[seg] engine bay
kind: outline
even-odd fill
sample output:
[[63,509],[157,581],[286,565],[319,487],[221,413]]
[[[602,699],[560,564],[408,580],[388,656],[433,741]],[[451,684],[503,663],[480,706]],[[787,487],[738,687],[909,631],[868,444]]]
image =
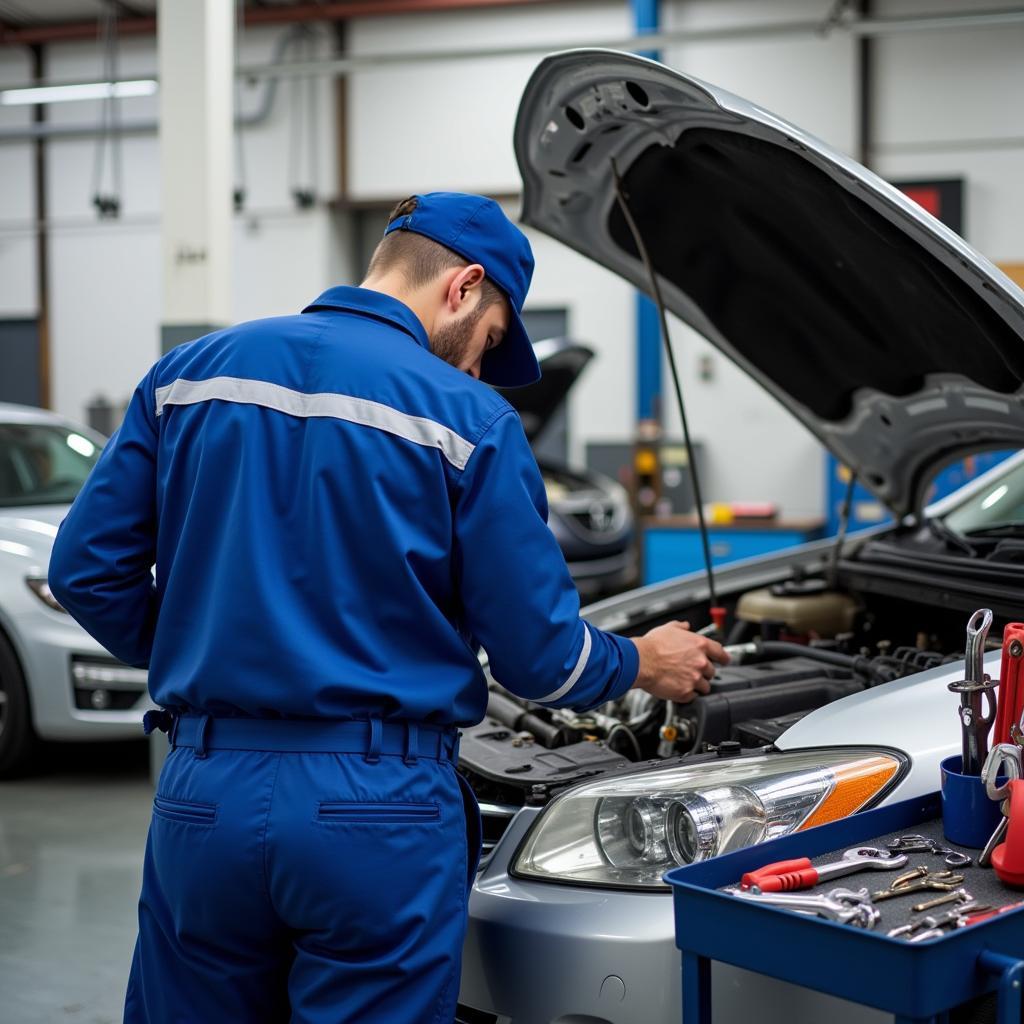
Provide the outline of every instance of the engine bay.
[[[487,715],[482,723],[463,731],[460,766],[481,800],[506,807],[547,802],[553,791],[595,776],[647,762],[656,763],[710,753],[725,756],[768,748],[791,726],[815,709],[853,694],[963,657],[963,617],[958,609],[931,607],[875,593],[866,596],[829,586],[824,576],[795,576],[769,586],[741,592],[726,600],[729,626],[724,642],[733,660],[715,674],[709,694],[683,705],[662,701],[641,690],[631,690],[621,699],[585,713],[540,707],[514,696],[492,681]],[[666,621],[682,618],[701,625],[700,606],[669,608],[617,631],[636,636]]]

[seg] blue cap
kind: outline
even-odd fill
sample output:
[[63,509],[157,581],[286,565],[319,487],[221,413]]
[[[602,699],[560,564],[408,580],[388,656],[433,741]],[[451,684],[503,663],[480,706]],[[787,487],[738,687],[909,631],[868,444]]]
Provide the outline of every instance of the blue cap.
[[505,215],[498,203],[480,195],[446,192],[434,192],[415,196],[416,208],[412,213],[397,218],[388,225],[385,234],[395,230],[409,230],[425,236],[452,250],[471,263],[482,264],[487,277],[508,297],[511,309],[509,326],[502,344],[484,354],[481,368],[481,379],[497,387],[520,387],[536,382],[541,376],[539,365],[520,315],[534,270],[534,259],[528,239]]

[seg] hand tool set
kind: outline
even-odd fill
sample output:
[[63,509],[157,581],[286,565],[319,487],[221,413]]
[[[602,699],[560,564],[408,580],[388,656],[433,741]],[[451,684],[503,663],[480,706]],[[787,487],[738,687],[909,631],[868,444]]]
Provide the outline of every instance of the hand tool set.
[[[887,841],[885,850],[870,846],[852,848],[830,863],[815,865],[807,858],[775,862],[743,874],[739,885],[723,890],[747,901],[814,915],[867,930],[876,927],[882,917],[874,904],[920,893],[938,894],[913,904],[910,913],[923,915],[888,930],[888,936],[918,943],[979,920],[978,913],[992,909],[979,903],[966,887],[964,871],[972,866],[972,857],[931,837],[916,833],[901,835]],[[1024,756],[1018,740],[1024,740],[1024,678],[1024,624],[1012,624],[1004,631],[1002,680],[994,681],[984,671],[985,642],[992,623],[992,611],[982,608],[972,615],[966,629],[965,680],[949,684],[949,689],[959,694],[963,750],[957,764],[943,767],[967,782],[974,794],[968,794],[965,811],[958,802],[965,788],[943,793],[944,813],[955,826],[981,794],[998,805],[1003,815],[978,859],[978,868],[991,866],[1006,885],[1024,887]],[[867,889],[823,892],[795,897],[780,894],[811,889],[833,878],[871,871],[891,871],[906,865],[910,853],[943,857],[944,871],[921,865],[894,878],[888,887],[869,893]],[[995,722],[997,744],[989,750],[989,732]],[[926,915],[938,907],[949,907],[940,914]]]
[[[994,619],[990,610],[980,608],[967,622],[964,679],[943,685],[959,696],[960,752],[941,761],[941,791],[867,811],[669,872],[665,879],[674,890],[677,944],[682,952],[684,1024],[710,1024],[710,963],[718,960],[893,1013],[901,1024],[937,1024],[948,1019],[948,1011],[986,993],[998,992],[998,1024],[1020,1022],[1024,986],[1024,916],[1024,902],[1011,902],[1008,890],[1024,888],[1024,622],[1005,627],[999,680],[985,674],[986,640]],[[857,875],[874,874],[874,886]],[[851,888],[834,888],[838,878]]]

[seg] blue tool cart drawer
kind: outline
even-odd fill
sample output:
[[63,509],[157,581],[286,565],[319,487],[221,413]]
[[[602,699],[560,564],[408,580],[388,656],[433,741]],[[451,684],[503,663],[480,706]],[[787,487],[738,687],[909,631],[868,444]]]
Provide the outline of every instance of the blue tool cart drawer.
[[[683,1024],[711,1024],[710,962],[716,960],[892,1013],[898,1022],[941,1022],[950,1009],[987,992],[999,991],[999,1024],[1018,1024],[1021,1018],[1021,984],[1024,979],[1024,918],[1019,908],[929,941],[914,944],[876,932],[742,901],[718,889],[737,884],[744,873],[778,861],[836,853],[897,831],[913,832],[942,815],[939,794],[932,795],[868,812],[669,872],[665,877],[673,890],[677,945],[683,953]],[[1024,896],[1006,889],[1006,904]],[[839,884],[861,884],[853,874]]]
[[[767,554],[806,543],[823,536],[824,524],[818,520],[788,524],[744,524],[724,526],[713,525],[709,527],[709,540],[713,564],[722,564]],[[705,566],[699,530],[686,519],[668,520],[647,520],[643,525],[643,551],[644,583],[649,584],[699,570]]]

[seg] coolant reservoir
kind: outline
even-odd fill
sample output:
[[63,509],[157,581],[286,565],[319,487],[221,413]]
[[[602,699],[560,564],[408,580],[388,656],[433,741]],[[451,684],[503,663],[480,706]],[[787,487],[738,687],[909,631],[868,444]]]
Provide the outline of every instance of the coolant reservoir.
[[783,623],[788,631],[799,634],[814,634],[825,639],[852,631],[859,607],[857,602],[848,595],[826,589],[823,580],[791,581],[770,587],[747,592],[739,600],[736,610],[736,619],[758,625],[764,622]]

